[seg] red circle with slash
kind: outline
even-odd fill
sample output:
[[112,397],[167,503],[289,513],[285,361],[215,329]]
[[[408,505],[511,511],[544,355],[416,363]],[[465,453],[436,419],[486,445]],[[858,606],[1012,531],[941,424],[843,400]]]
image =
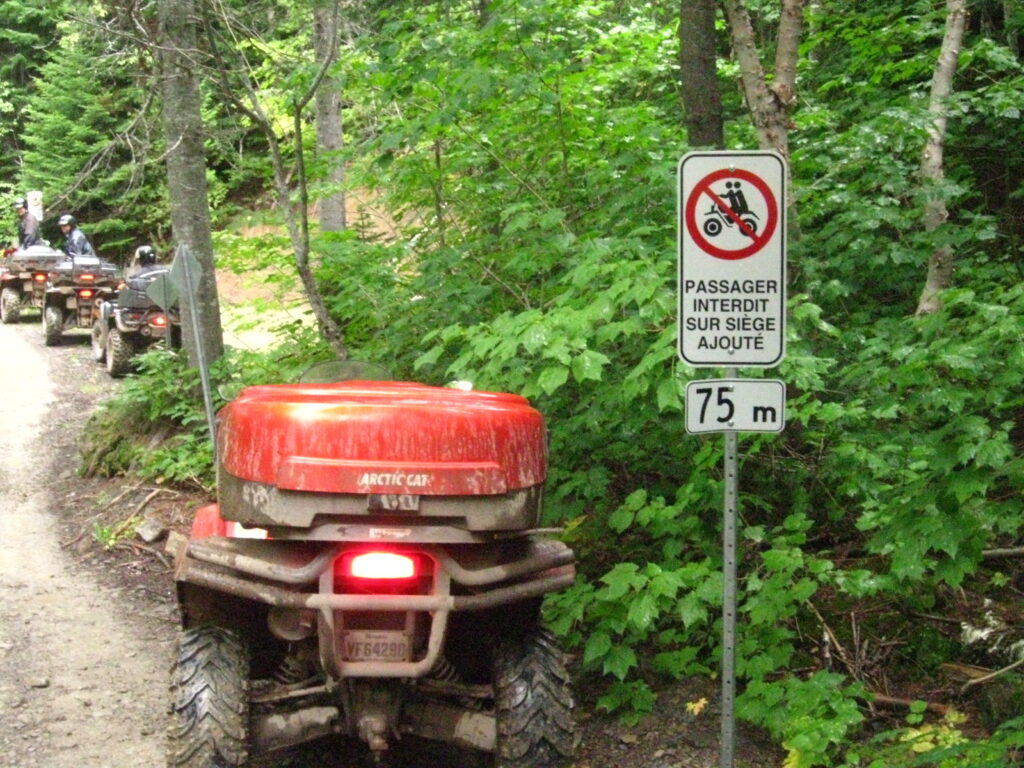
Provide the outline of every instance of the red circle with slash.
[[[686,203],[684,215],[687,231],[698,247],[709,255],[723,260],[740,260],[756,254],[770,241],[778,225],[778,206],[775,197],[767,183],[754,173],[743,169],[722,169],[708,174],[695,185]],[[765,225],[760,233],[754,231],[710,186],[721,179],[738,179],[748,182],[762,195],[766,208]],[[698,203],[705,196],[750,239],[749,244],[737,249],[725,249],[708,240],[697,221],[696,214]]]

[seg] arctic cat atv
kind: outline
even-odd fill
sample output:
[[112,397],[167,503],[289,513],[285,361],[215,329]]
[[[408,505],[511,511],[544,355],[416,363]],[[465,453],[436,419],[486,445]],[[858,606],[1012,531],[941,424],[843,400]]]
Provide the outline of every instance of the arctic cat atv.
[[574,552],[538,528],[546,469],[544,418],[520,396],[440,388],[411,383],[361,380],[326,384],[267,385],[247,388],[220,412],[218,439],[218,504],[198,509],[190,538],[171,541],[183,631],[173,672],[168,766],[199,768],[252,765],[260,757],[322,736],[325,750],[337,749],[330,739],[362,740],[376,759],[401,748],[406,734],[461,746],[470,758],[496,768],[552,768],[570,765],[575,747],[573,704],[564,655],[538,617],[542,595],[568,587],[575,578]]
[[166,310],[149,297],[147,290],[156,279],[169,273],[170,269],[162,267],[141,272],[128,277],[116,295],[100,303],[99,316],[92,328],[92,351],[94,360],[104,363],[109,376],[117,378],[130,372],[134,356],[161,340],[169,339],[171,347],[181,347],[180,315],[176,307]]
[[18,322],[24,309],[30,307],[42,310],[49,273],[57,264],[67,258],[65,254],[46,245],[34,245],[26,248],[8,249],[0,268],[0,320],[5,324],[12,324]]
[[102,303],[114,295],[118,284],[117,267],[94,256],[77,256],[71,259],[65,256],[64,260],[51,267],[45,287],[43,302],[42,324],[45,344],[50,347],[59,344],[65,328],[91,328],[98,317]]

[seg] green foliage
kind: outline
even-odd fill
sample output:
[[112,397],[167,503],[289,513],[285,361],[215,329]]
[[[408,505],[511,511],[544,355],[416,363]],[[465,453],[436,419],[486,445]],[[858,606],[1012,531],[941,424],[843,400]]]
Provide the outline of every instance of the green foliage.
[[113,549],[123,542],[135,536],[138,526],[142,521],[142,516],[135,515],[116,525],[103,525],[97,521],[93,523],[93,539],[107,550]]
[[17,173],[19,154],[23,150],[22,133],[25,123],[25,107],[31,95],[33,82],[57,34],[57,24],[65,9],[65,3],[49,0],[11,0],[0,4],[0,148],[0,173],[4,193],[13,182]]
[[[353,260],[330,276],[338,314],[350,314],[364,282],[373,288],[357,334],[363,345],[389,345],[401,361],[414,348],[413,372],[436,382],[457,378],[529,395],[549,419],[552,463],[545,519],[567,525],[566,538],[583,554],[581,582],[546,603],[550,621],[580,654],[585,670],[610,681],[599,704],[632,717],[655,706],[647,680],[714,670],[719,655],[721,572],[717,527],[722,492],[719,443],[681,434],[682,389],[696,373],[676,363],[674,165],[684,148],[674,81],[674,26],[653,12],[607,3],[495,2],[485,9],[451,2],[389,7],[343,64],[366,138],[351,154],[354,182],[379,190],[403,238],[389,247],[345,245]],[[1015,447],[1020,420],[1018,275],[1002,267],[1021,232],[1011,187],[1020,188],[1021,129],[1012,119],[1021,63],[983,35],[969,36],[950,132],[946,183],[929,189],[916,176],[929,118],[926,95],[945,18],[933,3],[889,3],[858,10],[825,3],[806,43],[792,145],[794,188],[804,238],[793,246],[788,357],[778,372],[790,389],[785,435],[743,439],[744,561],[738,670],[745,684],[739,710],[788,745],[790,766],[826,765],[858,726],[864,688],[823,670],[796,677],[786,670],[812,665],[801,624],[818,624],[817,602],[883,595],[899,600],[944,584],[959,586],[977,570],[982,548],[1021,530],[1020,476]],[[931,250],[950,245],[963,266],[941,314],[911,319]],[[954,214],[948,225],[928,234],[921,225],[924,202],[938,194]],[[727,137],[750,139],[746,117],[726,126]],[[758,23],[772,29],[776,14],[763,3]],[[379,263],[403,264],[398,276],[373,272]],[[380,299],[390,293],[401,302],[398,318]],[[992,138],[999,149],[999,169],[983,146]],[[835,551],[858,553],[855,559],[837,565]],[[998,179],[1003,194],[979,194]]]
[[416,317],[409,309],[418,299],[409,289],[409,253],[401,245],[379,243],[359,237],[352,231],[342,233],[324,233],[314,240],[311,247],[320,259],[316,277],[332,314],[344,321],[346,340],[350,347],[359,350],[360,359],[376,360],[387,367],[402,366],[401,358],[417,354],[418,349],[395,349],[393,338],[413,339],[421,331],[409,322]]
[[907,719],[908,727],[887,731],[847,752],[838,768],[997,768],[1019,764],[1019,751],[1024,745],[1024,717],[1006,721],[987,739],[972,739],[964,731],[964,716],[952,709],[940,722],[922,724],[925,702],[915,702]]
[[61,237],[54,223],[60,213],[73,212],[100,251],[112,257],[126,256],[138,242],[138,226],[150,231],[158,229],[157,220],[167,215],[158,190],[141,182],[158,156],[149,157],[147,144],[134,144],[132,124],[152,118],[151,102],[137,85],[138,61],[133,50],[108,51],[104,37],[85,33],[79,25],[63,24],[61,41],[41,69],[27,111],[28,120],[23,138],[25,145],[20,183],[24,189],[42,189],[47,210],[46,233],[54,243]]

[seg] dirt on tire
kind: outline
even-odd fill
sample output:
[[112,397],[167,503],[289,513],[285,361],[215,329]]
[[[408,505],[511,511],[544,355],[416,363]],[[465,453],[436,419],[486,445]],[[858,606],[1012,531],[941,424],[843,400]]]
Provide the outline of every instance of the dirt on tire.
[[132,366],[133,350],[130,342],[126,340],[117,328],[110,328],[107,334],[105,353],[105,363],[108,374],[114,378],[120,378],[130,372]]
[[22,304],[21,294],[13,288],[5,287],[0,292],[0,320],[4,324],[15,324],[19,322],[21,314]]

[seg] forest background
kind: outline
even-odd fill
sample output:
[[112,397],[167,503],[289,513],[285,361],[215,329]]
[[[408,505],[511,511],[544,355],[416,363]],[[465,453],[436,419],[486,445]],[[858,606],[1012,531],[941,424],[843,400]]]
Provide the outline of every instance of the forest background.
[[[680,364],[676,351],[676,163],[695,146],[774,149],[788,156],[792,173],[788,353],[774,375],[788,384],[787,427],[781,435],[741,435],[740,717],[766,728],[786,750],[786,766],[1014,765],[1024,741],[1024,679],[1013,668],[978,686],[970,676],[1023,658],[1024,437],[1024,182],[1024,4],[1019,0],[807,0],[660,1],[558,0],[307,2],[300,0],[161,0],[187,10],[198,40],[186,53],[200,86],[209,210],[218,269],[261,275],[286,297],[303,290],[322,298],[323,316],[280,328],[280,347],[256,353],[228,348],[215,366],[222,393],[245,382],[289,379],[310,362],[342,352],[431,384],[460,379],[529,396],[549,420],[551,468],[545,514],[582,557],[577,585],[546,604],[550,624],[579,655],[581,677],[601,691],[600,706],[633,718],[658,705],[655,692],[663,680],[715,673],[720,662],[722,441],[683,433],[681,393],[688,381],[707,375]],[[74,212],[104,256],[123,263],[137,244],[173,247],[155,3],[7,0],[0,5],[0,193],[42,190],[50,213]],[[144,472],[174,482],[213,483],[201,401],[178,384],[195,373],[178,357],[152,354],[94,421],[104,446],[94,470]],[[308,99],[332,96],[343,132],[327,145]],[[355,216],[310,221],[341,197]],[[324,53],[324,19],[337,37]],[[56,241],[52,215],[43,230]]]

